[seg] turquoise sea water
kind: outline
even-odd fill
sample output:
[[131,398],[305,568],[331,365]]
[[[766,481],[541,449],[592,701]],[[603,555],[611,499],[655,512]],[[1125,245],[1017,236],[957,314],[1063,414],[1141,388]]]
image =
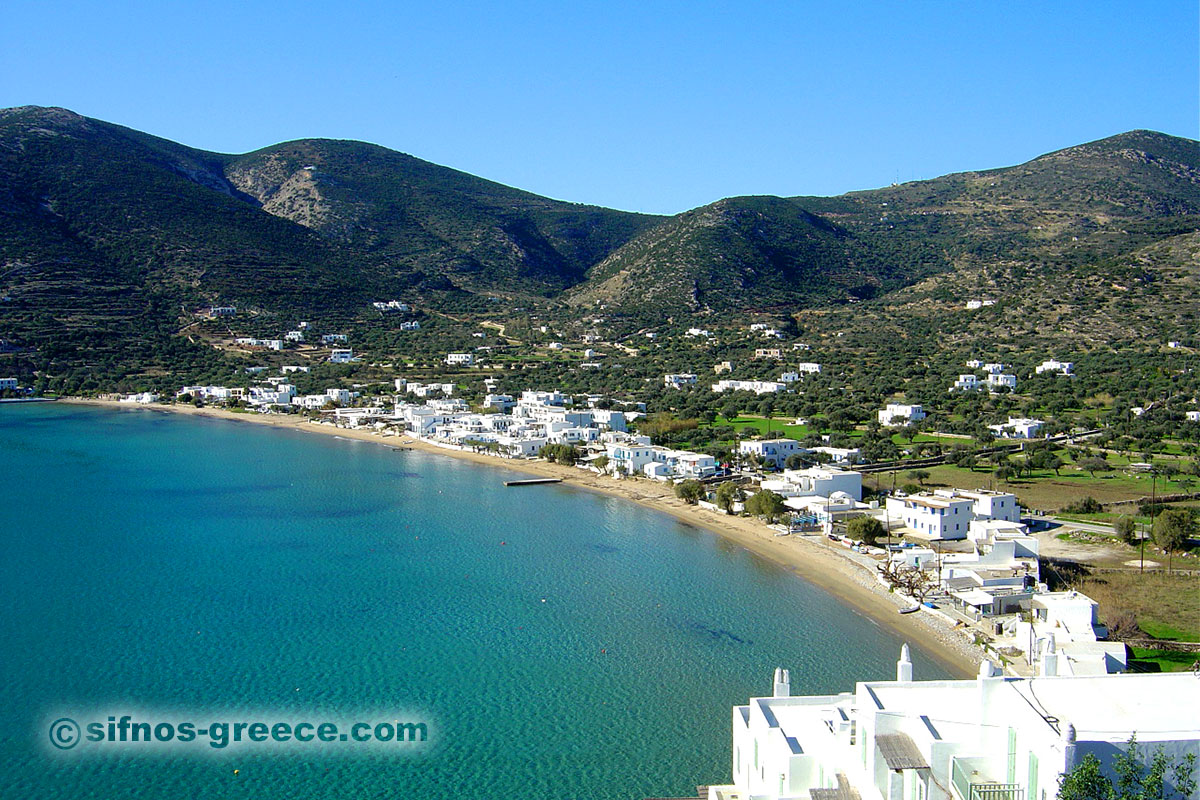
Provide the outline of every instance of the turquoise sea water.
[[[728,780],[731,706],[768,693],[773,667],[791,668],[794,694],[852,690],[854,681],[891,677],[901,640],[807,583],[712,534],[619,499],[557,486],[503,488],[508,471],[362,442],[161,413],[34,404],[0,406],[0,506],[3,510],[0,568],[0,798],[321,798],[376,797],[483,798],[635,798],[692,794],[696,784]],[[346,745],[285,750],[124,750],[57,753],[47,745],[47,721],[66,710],[84,718],[123,709],[167,709],[206,719],[256,719],[273,714],[317,720],[387,719],[387,712],[429,722],[433,741],[420,757]],[[946,675],[921,652],[913,653],[919,678]]]

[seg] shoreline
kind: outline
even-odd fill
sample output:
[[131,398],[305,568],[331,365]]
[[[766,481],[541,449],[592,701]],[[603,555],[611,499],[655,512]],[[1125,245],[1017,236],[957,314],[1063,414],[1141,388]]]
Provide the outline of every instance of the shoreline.
[[218,408],[171,405],[137,405],[108,400],[73,398],[58,402],[115,409],[171,413],[250,423],[369,442],[397,449],[412,449],[546,478],[558,478],[565,485],[630,501],[670,516],[683,523],[704,529],[772,562],[835,597],[841,603],[913,643],[958,678],[974,678],[983,655],[967,638],[926,614],[899,615],[898,610],[910,604],[884,589],[869,569],[853,560],[845,549],[822,536],[777,536],[757,519],[725,515],[685,503],[674,496],[672,485],[646,479],[615,479],[584,470],[543,461],[509,459],[441,446],[408,435],[384,436],[371,431],[349,429],[312,422],[296,416],[233,412]]

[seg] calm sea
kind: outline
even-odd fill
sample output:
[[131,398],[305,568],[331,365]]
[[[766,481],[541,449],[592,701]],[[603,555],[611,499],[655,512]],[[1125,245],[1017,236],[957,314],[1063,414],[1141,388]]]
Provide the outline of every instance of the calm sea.
[[[0,406],[0,490],[3,548],[0,564],[0,798],[628,798],[693,794],[695,785],[728,780],[731,706],[768,693],[774,666],[790,667],[794,693],[828,693],[892,675],[901,641],[817,588],[713,535],[625,501],[563,487],[503,488],[508,471],[354,441],[161,413],[33,404]],[[341,744],[284,748],[97,749],[88,743],[61,754],[48,745],[48,722],[67,713],[81,722],[131,710],[207,720],[421,720],[432,737],[422,754]],[[918,676],[945,677],[945,672],[916,651]]]

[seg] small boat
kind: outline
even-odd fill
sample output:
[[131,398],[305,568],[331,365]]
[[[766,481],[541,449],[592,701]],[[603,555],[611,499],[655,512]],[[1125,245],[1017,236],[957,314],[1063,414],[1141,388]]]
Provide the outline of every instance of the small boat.
[[904,609],[899,609],[899,614],[910,614],[919,611],[921,607],[920,604],[915,605]]

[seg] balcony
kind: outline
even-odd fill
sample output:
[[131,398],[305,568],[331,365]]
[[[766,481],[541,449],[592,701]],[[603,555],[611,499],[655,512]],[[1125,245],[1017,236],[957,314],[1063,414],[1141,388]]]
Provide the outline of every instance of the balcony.
[[988,777],[992,760],[984,758],[967,758],[953,757],[951,761],[951,781],[955,792],[960,800],[1024,800],[1024,787],[1014,784],[1000,783]]

